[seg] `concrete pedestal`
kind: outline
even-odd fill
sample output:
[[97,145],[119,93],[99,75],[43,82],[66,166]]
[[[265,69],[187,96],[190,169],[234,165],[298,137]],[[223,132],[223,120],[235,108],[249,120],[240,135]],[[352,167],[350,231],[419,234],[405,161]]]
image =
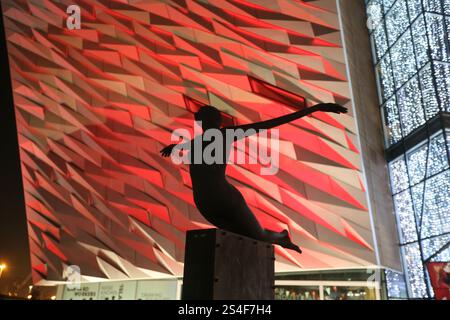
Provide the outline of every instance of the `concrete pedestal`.
[[235,234],[230,232],[217,229],[188,231],[186,236],[185,257],[182,300],[211,299],[244,299],[265,300],[274,299],[274,249],[273,245]]

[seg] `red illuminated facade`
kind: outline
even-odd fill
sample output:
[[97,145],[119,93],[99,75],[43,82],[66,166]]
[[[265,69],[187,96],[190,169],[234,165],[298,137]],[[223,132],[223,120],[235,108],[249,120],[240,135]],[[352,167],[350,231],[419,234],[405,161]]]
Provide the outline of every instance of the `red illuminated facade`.
[[[223,112],[230,123],[246,123],[272,118],[321,102],[336,102],[353,109],[335,0],[309,1],[253,1],[233,0],[198,1],[184,0],[162,1],[52,1],[2,0],[18,130],[34,282],[61,279],[66,265],[79,265],[83,276],[116,279],[182,275],[185,231],[210,227],[194,206],[187,166],[174,166],[169,159],[161,158],[158,152],[169,141],[173,129],[193,127],[193,110],[204,104],[214,105]],[[375,246],[355,119],[351,112],[346,115],[317,113],[280,128],[280,171],[275,176],[260,176],[258,165],[231,165],[227,172],[229,179],[242,193],[263,226],[276,230],[289,229],[294,242],[302,247],[303,255],[277,247],[276,271],[364,267],[376,264]],[[81,7],[81,30],[66,29],[67,6],[75,3]]]

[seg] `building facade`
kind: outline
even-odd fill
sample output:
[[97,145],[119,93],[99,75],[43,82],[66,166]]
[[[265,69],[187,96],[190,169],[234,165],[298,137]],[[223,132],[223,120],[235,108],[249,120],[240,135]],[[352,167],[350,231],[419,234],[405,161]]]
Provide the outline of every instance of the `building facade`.
[[[159,150],[169,143],[172,131],[179,128],[193,129],[193,110],[210,103],[220,109],[229,123],[246,123],[268,119],[322,102],[337,102],[350,108],[349,115],[315,114],[280,128],[280,170],[276,175],[261,176],[257,165],[232,165],[227,172],[230,181],[238,187],[264,227],[277,230],[288,229],[294,242],[302,247],[303,255],[277,247],[276,270],[280,277],[280,295],[286,291],[283,286],[311,285],[318,288],[314,296],[332,296],[333,287],[351,273],[360,284],[373,280],[374,270],[401,270],[391,200],[388,192],[386,164],[383,160],[383,145],[380,137],[381,123],[375,94],[375,76],[361,89],[357,79],[372,73],[363,2],[356,2],[358,25],[349,2],[331,0],[309,1],[141,1],[66,1],[50,2],[2,0],[17,122],[34,281],[40,283],[64,279],[67,266],[78,265],[84,281],[154,278],[182,275],[185,231],[209,226],[195,208],[187,169],[159,156]],[[80,29],[69,29],[67,8],[74,3],[80,8]],[[363,102],[362,97],[369,94],[375,98]],[[354,54],[363,47],[366,55]]]
[[432,262],[450,262],[450,182],[449,159],[450,63],[450,2],[438,0],[376,0],[366,2],[369,19],[370,36],[373,47],[373,61],[377,76],[379,92],[380,110],[383,116],[386,152],[390,175],[391,188],[399,230],[400,246],[408,291],[410,298],[431,298],[434,294],[426,264]]

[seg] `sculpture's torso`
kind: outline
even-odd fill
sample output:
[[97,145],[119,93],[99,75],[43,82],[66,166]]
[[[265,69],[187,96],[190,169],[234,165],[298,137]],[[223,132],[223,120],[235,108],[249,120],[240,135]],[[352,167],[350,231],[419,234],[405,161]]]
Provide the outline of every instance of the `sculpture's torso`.
[[[192,147],[189,155],[191,163],[189,167],[195,204],[204,217],[212,223],[218,218],[223,217],[224,212],[229,212],[236,209],[236,207],[245,203],[244,199],[238,190],[226,180],[226,173],[227,161],[229,157],[230,149],[225,142],[223,145],[223,159],[218,163],[207,164],[203,161],[200,163],[195,163],[193,158]],[[208,145],[212,142],[202,142],[202,152]]]

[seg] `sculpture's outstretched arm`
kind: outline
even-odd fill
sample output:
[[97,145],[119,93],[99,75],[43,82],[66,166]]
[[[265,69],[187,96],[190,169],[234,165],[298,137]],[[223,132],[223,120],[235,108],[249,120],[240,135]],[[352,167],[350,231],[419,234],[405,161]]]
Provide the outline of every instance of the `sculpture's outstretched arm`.
[[[268,120],[250,124],[248,124],[224,128],[227,129],[234,129],[236,130],[241,129],[245,131],[253,131],[265,130],[273,128],[293,121],[312,113],[318,111],[338,113],[337,114],[343,113],[347,113],[347,108],[344,107],[338,104],[330,103],[321,103],[312,107],[296,112],[273,119]],[[248,130],[252,128],[253,130]]]

